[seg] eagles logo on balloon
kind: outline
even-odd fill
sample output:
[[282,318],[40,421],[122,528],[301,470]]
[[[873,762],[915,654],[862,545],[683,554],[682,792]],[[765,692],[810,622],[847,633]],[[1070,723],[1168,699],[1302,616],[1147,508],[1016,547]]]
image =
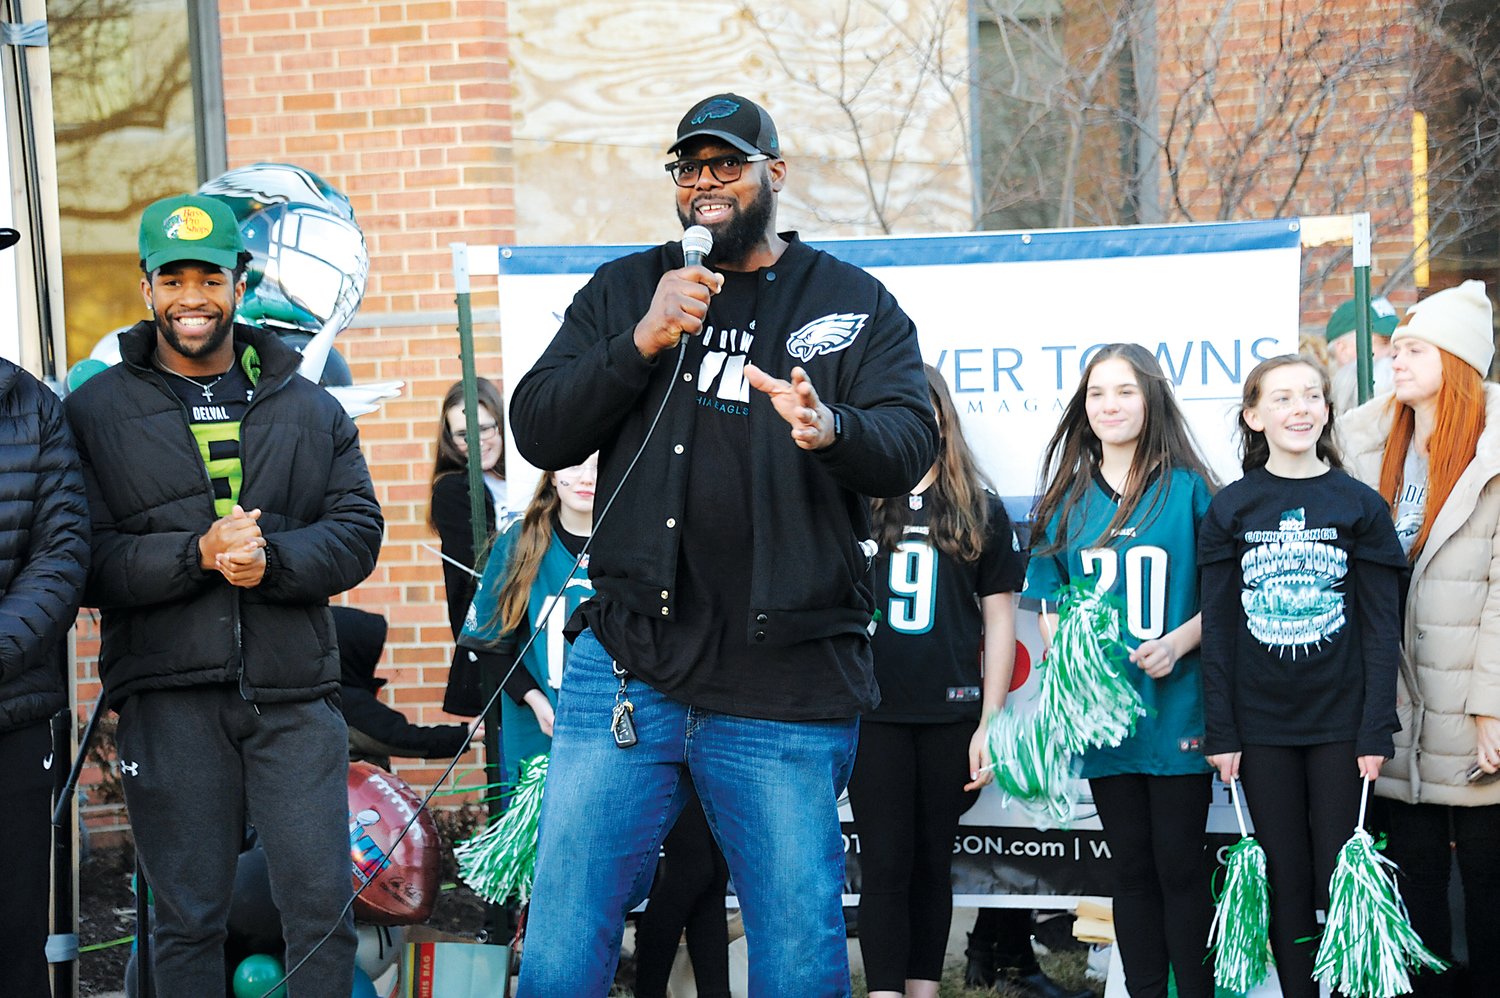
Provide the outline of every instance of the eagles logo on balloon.
[[282,332],[317,333],[331,325],[336,332],[347,327],[357,311],[365,289],[369,268],[368,252],[348,198],[311,172],[291,165],[262,163],[230,171],[204,184],[198,191],[228,203],[239,221],[242,238],[253,258],[246,271],[246,292],[236,316],[243,322]]

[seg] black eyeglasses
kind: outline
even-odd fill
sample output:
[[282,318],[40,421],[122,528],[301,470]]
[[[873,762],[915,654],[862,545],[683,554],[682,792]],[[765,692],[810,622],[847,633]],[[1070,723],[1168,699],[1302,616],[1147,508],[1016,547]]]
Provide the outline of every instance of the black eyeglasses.
[[743,155],[736,153],[702,159],[681,159],[665,165],[664,169],[671,175],[678,186],[692,188],[698,181],[705,166],[718,182],[727,184],[739,179],[746,163],[764,161],[772,158],[765,154]]
[[[482,441],[491,439],[499,433],[498,424],[490,423],[479,425],[479,435]],[[467,429],[458,429],[450,432],[452,439],[459,444],[464,444],[467,440]]]

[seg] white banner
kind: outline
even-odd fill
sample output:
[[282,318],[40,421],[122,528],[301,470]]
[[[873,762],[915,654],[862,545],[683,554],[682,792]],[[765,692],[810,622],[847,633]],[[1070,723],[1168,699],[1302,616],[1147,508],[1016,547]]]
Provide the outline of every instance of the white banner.
[[[1297,350],[1301,226],[1295,219],[1255,222],[830,241],[813,244],[871,272],[885,283],[917,325],[923,356],[945,375],[959,409],[966,436],[1015,520],[1024,521],[1036,489],[1041,455],[1092,351],[1110,342],[1139,342],[1157,355],[1204,453],[1224,482],[1240,477],[1235,420],[1244,375],[1261,359]],[[600,264],[641,247],[502,247],[499,290],[506,393],[527,371],[555,332],[572,297]],[[990,830],[990,836],[961,831],[956,850],[955,883],[959,895],[984,895],[1003,884],[965,889],[962,858],[971,845],[981,865],[1006,855],[1071,863],[1081,870],[1098,870],[1081,860],[1108,860],[1087,795],[1072,833],[1047,833],[1055,847],[1027,837],[1008,844],[997,829],[1030,827],[1025,816],[1003,806],[991,788],[962,821]],[[1018,659],[1013,702],[1033,699],[1036,684],[1030,665],[1041,657],[1034,613],[1018,614]],[[1055,897],[1100,892],[1089,872],[1077,878],[1059,870],[1057,878],[1043,876],[1030,891]],[[507,447],[507,476],[513,498],[529,495],[538,474]],[[1226,796],[1212,809],[1210,831],[1226,833],[1237,829]]]

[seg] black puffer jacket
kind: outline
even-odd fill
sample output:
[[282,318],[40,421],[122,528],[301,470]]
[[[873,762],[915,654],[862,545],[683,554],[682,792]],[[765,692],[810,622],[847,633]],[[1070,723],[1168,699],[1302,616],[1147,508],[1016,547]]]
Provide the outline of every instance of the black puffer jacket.
[[31,375],[0,358],[0,733],[47,719],[67,704],[66,679],[53,650],[76,618],[86,573],[89,550],[88,515],[78,458],[58,398]]
[[82,458],[94,531],[93,558],[85,601],[102,609],[101,663],[106,694],[113,706],[139,690],[233,683],[251,701],[296,701],[322,696],[338,687],[339,657],[327,600],[363,581],[374,568],[384,524],[353,424],[333,396],[296,373],[300,357],[271,333],[236,324],[234,340],[257,391],[241,422],[242,507],[263,510],[259,523],[267,543],[267,570],[259,586],[239,589],[199,565],[198,539],[216,519],[210,483],[183,405],[151,364],[155,330],[143,321],[121,335],[122,363],[92,378],[66,400],[66,408]]

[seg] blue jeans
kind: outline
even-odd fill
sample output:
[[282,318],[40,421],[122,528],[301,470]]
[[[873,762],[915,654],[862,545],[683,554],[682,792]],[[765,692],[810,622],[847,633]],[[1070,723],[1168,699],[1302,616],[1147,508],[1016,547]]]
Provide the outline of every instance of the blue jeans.
[[625,914],[649,892],[661,844],[681,809],[690,776],[728,865],[742,908],[747,941],[750,995],[848,996],[850,987],[841,899],[844,882],[843,844],[835,805],[853,765],[858,721],[780,722],[710,712],[678,703],[633,678],[627,686],[640,743],[626,750],[616,746],[609,725],[618,685],[609,655],[589,631],[582,632],[570,652],[559,696],[548,778],[542,808],[537,866],[518,992],[524,998],[582,998],[608,995],[618,959]]

